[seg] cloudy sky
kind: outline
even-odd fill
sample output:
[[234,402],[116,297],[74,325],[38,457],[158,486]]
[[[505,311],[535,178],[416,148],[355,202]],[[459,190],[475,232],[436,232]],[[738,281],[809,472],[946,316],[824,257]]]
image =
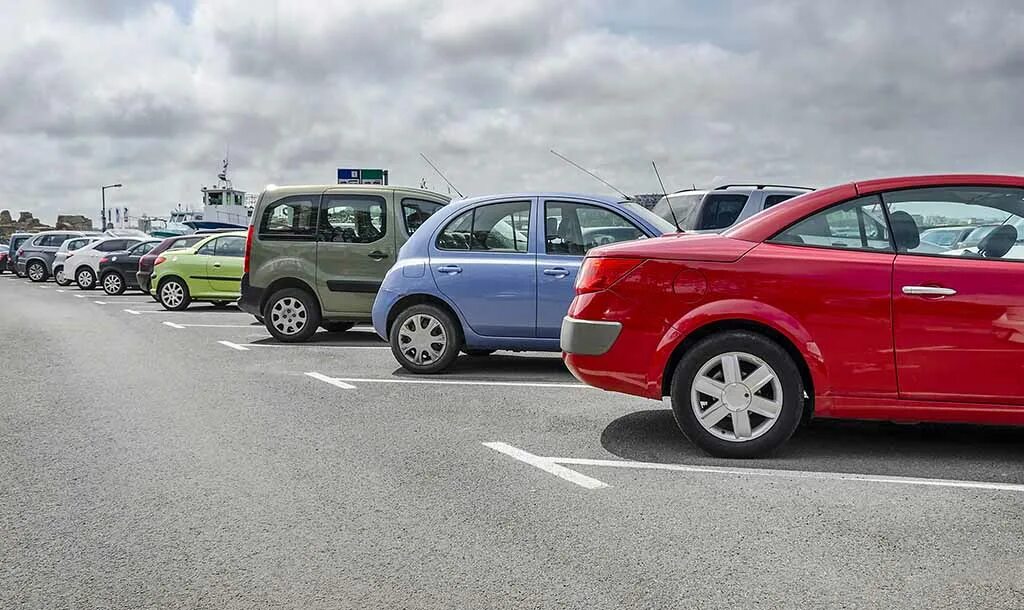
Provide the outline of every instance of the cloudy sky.
[[822,186],[850,179],[921,172],[974,171],[1024,173],[1021,151],[1024,119],[1024,5],[1016,1],[773,1],[641,0],[629,8],[615,0],[35,0],[6,5],[0,20],[0,209],[31,210],[51,224],[57,211],[98,216],[100,184],[124,182],[109,200],[137,212],[164,214],[176,204],[198,204],[201,185],[212,183],[228,146],[235,185],[251,192],[271,183],[333,182],[337,166],[389,167],[393,183],[444,187],[418,156],[423,151],[467,194],[528,189],[603,191],[603,187],[552,157],[547,150],[558,149],[630,193],[658,191],[649,163],[656,158],[669,189],[727,181],[761,180]]

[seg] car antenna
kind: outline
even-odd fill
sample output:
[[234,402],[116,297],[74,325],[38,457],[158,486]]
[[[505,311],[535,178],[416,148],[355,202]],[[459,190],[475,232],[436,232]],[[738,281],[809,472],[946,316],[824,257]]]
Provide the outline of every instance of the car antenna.
[[681,227],[679,226],[677,218],[666,189],[661,177],[655,161],[652,160],[652,166],[660,185],[668,207],[672,217],[673,223],[676,227],[678,231],[682,231]]
[[452,189],[458,194],[460,198],[464,198],[464,196],[445,176],[429,159],[426,155],[421,152],[420,155],[433,170],[446,182],[448,186]]
[[631,197],[610,183],[594,173],[588,170],[552,149],[548,150],[554,155],[604,184],[621,195],[627,200],[633,200],[633,197]]

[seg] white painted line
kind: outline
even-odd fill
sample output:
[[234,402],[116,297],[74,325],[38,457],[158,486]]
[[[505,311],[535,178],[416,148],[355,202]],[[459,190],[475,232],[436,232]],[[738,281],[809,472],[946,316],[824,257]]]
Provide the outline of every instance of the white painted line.
[[82,294],[75,294],[74,296],[77,298],[87,298],[88,295]]
[[502,442],[484,442],[484,446],[504,454],[587,489],[599,489],[609,487],[606,483],[582,474],[578,472],[555,463],[554,459],[537,456]]
[[108,304],[104,301],[95,300],[94,303],[100,305],[105,305]]
[[749,468],[735,468],[613,460],[551,457],[546,459],[562,464],[589,466],[660,470],[694,473],[704,473],[743,476],[750,476],[845,481],[972,489],[1003,491],[1024,492],[1024,485],[1020,484],[973,481],[843,473]]
[[356,389],[356,386],[343,382],[335,378],[330,377],[317,372],[306,372],[305,374],[310,377],[337,387],[348,390]]
[[140,315],[140,312],[132,309],[125,309],[122,311],[135,315]]
[[[334,345],[320,345],[316,343],[289,344],[271,343],[263,344],[261,343],[244,343],[244,347],[261,347],[282,348],[305,349],[321,348],[326,349],[372,350],[390,350],[390,347],[384,346],[356,346]],[[262,327],[251,326],[254,330]],[[384,380],[375,380],[379,382]]]
[[233,349],[240,351],[250,351],[247,347],[231,342],[221,340],[223,341],[218,341],[218,343]]
[[[253,325],[229,325],[207,324],[182,324],[174,326],[178,328],[191,328],[195,327],[204,328],[240,328],[259,329],[263,329],[263,326]],[[164,324],[169,324],[168,322],[164,322]]]
[[57,289],[56,292],[60,293],[64,293],[66,291],[63,289]]
[[186,327],[169,321],[164,321],[163,324],[172,328],[180,329],[184,329]]
[[[537,382],[512,382],[477,380],[447,380],[425,379],[405,379],[391,378],[387,379],[381,378],[376,379],[366,378],[349,378],[339,377],[338,380],[355,383],[384,383],[407,384],[446,385],[479,386],[521,387],[563,388],[596,389],[591,386],[577,383]],[[374,348],[378,349],[391,349],[389,348]]]

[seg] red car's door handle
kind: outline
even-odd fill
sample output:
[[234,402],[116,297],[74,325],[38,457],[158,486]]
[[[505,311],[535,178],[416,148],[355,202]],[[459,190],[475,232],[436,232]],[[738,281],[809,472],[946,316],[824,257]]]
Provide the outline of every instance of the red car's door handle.
[[902,292],[907,295],[928,296],[953,296],[957,294],[956,290],[949,288],[934,286],[902,286]]

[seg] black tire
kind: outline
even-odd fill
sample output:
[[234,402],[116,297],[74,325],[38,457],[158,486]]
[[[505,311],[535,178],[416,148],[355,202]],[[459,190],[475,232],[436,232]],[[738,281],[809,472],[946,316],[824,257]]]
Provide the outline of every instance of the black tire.
[[95,274],[90,267],[80,267],[75,274],[75,282],[81,290],[92,290],[96,287],[97,279]]
[[[690,441],[711,455],[724,458],[753,458],[765,456],[775,451],[789,439],[800,424],[804,408],[804,389],[801,374],[792,357],[778,344],[764,336],[750,331],[732,331],[713,335],[702,340],[687,351],[677,365],[673,374],[671,389],[672,409],[679,428]],[[700,422],[691,401],[691,391],[701,369],[718,357],[729,353],[739,353],[745,357],[752,356],[768,366],[773,371],[781,389],[781,406],[772,424],[765,426],[769,419],[736,403],[736,408],[744,412],[747,425],[754,433],[749,440],[738,441],[721,438],[704,427]],[[778,400],[774,384],[770,383],[753,393],[755,398],[766,396]],[[743,382],[759,364],[740,360],[740,378]],[[724,427],[731,428],[739,415],[728,408],[718,412],[727,414],[721,419]],[[734,400],[745,401],[751,397],[745,384],[731,384],[739,393],[733,395]],[[708,397],[704,402],[727,406]],[[719,368],[723,384],[725,371]],[[735,430],[724,433],[735,435]],[[698,394],[698,398],[705,398],[704,394]],[[713,408],[708,406],[706,414]],[[763,425],[764,431],[757,433]]]
[[497,350],[489,349],[463,349],[462,352],[467,355],[471,357],[487,357],[493,354]]
[[340,322],[322,321],[320,326],[330,333],[343,333],[352,329],[355,325],[355,323],[349,322]]
[[115,296],[123,294],[126,289],[126,282],[123,276],[119,273],[115,271],[107,271],[101,278],[101,284],[105,293],[111,296]]
[[45,282],[49,276],[46,266],[42,261],[31,261],[26,268],[26,274],[30,281],[36,283]]
[[166,309],[172,311],[181,311],[187,309],[191,302],[191,297],[187,284],[182,280],[176,277],[171,277],[161,281],[158,287],[157,294],[160,304]]
[[54,280],[57,285],[63,287],[69,286],[72,282],[64,275],[64,271],[62,266],[58,267],[54,270]]
[[321,315],[319,305],[315,297],[306,290],[298,288],[287,288],[276,291],[266,302],[263,313],[264,324],[268,331],[279,341],[287,343],[296,343],[308,341],[317,331],[321,323]]
[[[457,358],[463,342],[462,330],[458,322],[446,311],[433,305],[419,304],[410,307],[399,313],[392,326],[389,336],[389,342],[394,356],[403,368],[415,374],[435,374],[447,369]],[[421,362],[420,352],[413,349],[403,337],[403,329],[416,332],[415,326],[419,324],[419,331],[426,330],[421,323],[424,319],[417,316],[425,316],[439,322],[443,332],[444,343],[439,342],[432,345],[441,345],[438,357]]]

